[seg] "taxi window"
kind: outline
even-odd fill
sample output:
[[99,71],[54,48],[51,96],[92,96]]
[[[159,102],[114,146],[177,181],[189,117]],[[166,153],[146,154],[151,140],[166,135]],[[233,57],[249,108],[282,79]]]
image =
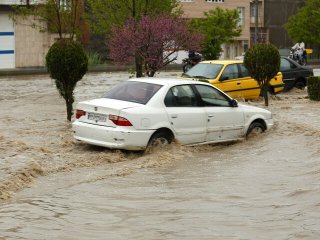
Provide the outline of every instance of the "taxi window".
[[227,66],[226,67],[223,72],[221,76],[221,80],[230,80],[234,79],[239,78],[239,73],[237,64],[231,64]]
[[201,63],[200,63],[193,67],[188,71],[185,73],[190,77],[201,77],[211,79],[216,79],[221,70],[223,66],[222,64]]
[[243,64],[239,64],[240,68],[241,77],[249,77],[249,74],[247,69]]

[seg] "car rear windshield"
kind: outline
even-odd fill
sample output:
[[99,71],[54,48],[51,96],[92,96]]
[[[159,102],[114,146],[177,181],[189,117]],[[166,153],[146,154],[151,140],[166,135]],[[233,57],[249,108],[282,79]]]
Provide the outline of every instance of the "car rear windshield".
[[113,99],[126,101],[139,103],[142,104],[146,104],[152,97],[162,86],[157,84],[141,82],[131,81],[126,81],[116,86],[104,94],[103,97]]
[[204,78],[213,79],[217,78],[217,77],[221,70],[223,66],[222,64],[216,64],[204,63],[200,63],[192,67],[187,73],[186,71],[186,75],[188,75],[191,77],[195,77],[199,78],[203,77]]

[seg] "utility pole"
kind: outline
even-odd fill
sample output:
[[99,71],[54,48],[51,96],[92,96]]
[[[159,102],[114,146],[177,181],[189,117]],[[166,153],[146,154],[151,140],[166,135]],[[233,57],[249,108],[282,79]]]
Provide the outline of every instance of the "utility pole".
[[259,0],[253,0],[254,5],[255,9],[255,28],[254,43],[257,44],[258,42],[258,19],[259,11],[258,13],[259,5]]

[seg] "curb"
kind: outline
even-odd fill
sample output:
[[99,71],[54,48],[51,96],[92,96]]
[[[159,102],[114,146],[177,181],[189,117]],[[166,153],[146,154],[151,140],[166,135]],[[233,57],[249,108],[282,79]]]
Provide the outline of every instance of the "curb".
[[[33,67],[29,68],[25,68],[5,69],[1,69],[0,72],[0,77],[5,76],[9,76],[30,75],[45,75],[49,74],[46,67]],[[97,65],[95,66],[90,66],[88,69],[88,73],[93,72],[110,72],[125,71],[129,71],[133,69],[134,69],[134,65],[126,66],[106,65]],[[160,69],[160,71],[175,71],[179,70],[182,71],[182,64],[170,64]]]

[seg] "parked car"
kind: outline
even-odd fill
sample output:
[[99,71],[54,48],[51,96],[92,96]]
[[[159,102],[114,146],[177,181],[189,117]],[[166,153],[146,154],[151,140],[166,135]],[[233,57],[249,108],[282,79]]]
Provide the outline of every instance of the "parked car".
[[[186,79],[202,81],[207,82],[212,84],[216,87],[228,94],[234,98],[255,99],[260,96],[260,88],[257,81],[250,77],[247,70],[243,65],[243,61],[235,60],[216,60],[212,61],[203,61],[201,62],[185,73],[182,74],[182,77]],[[282,80],[282,74],[280,71],[270,82],[270,87],[269,91],[273,94],[280,92],[284,89],[284,84]]]
[[244,52],[239,56],[237,56],[233,59],[238,60],[242,60],[243,61],[244,60],[245,52]]
[[283,77],[283,81],[285,85],[284,91],[288,91],[294,87],[300,88],[300,89],[305,87],[307,83],[307,77],[312,76],[313,76],[313,72],[312,68],[306,66],[302,66],[293,60],[287,57],[281,57],[280,71],[282,72]]
[[157,143],[168,144],[175,140],[184,145],[192,145],[236,140],[244,138],[253,132],[262,132],[274,125],[271,112],[261,108],[240,104],[217,88],[208,83],[176,79],[139,78],[126,81],[117,85],[107,92],[100,98],[78,103],[76,109],[76,119],[73,123],[74,137],[78,140],[91,144],[112,148],[132,150],[142,150]]

